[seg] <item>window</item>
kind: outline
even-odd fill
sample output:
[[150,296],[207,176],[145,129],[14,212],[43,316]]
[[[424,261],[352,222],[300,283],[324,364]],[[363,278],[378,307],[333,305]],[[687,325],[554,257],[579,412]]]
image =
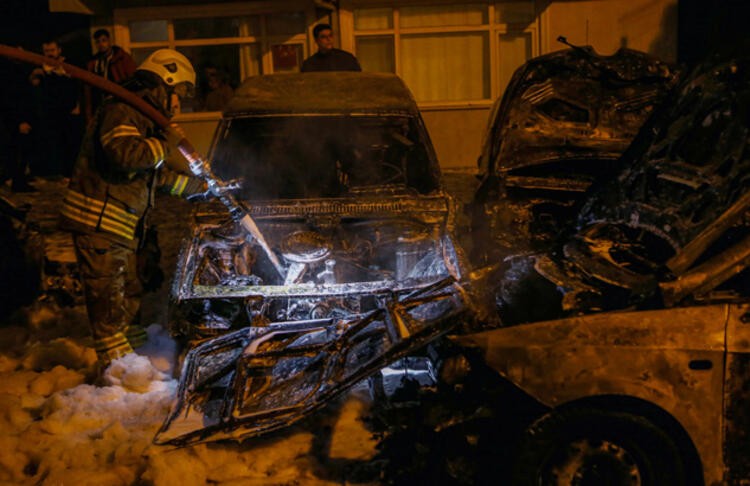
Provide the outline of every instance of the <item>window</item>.
[[[415,118],[397,115],[387,116],[365,115],[353,116],[325,115],[321,116],[253,116],[235,119],[224,125],[214,152],[212,164],[216,174],[226,180],[238,178],[243,179],[241,199],[245,200],[323,197],[340,197],[356,187],[384,184],[402,185],[426,194],[435,189],[437,181],[428,175],[429,157]],[[301,159],[308,170],[300,170]]]
[[509,82],[515,69],[538,52],[536,44],[537,21],[533,0],[517,0],[487,3],[434,5],[430,6],[368,7],[355,8],[353,12],[355,53],[365,71],[394,72],[403,78],[421,104],[433,104],[483,102],[499,97]]
[[[233,15],[229,14],[198,17],[180,18],[176,14],[163,15],[170,18],[158,18],[163,10],[157,10],[157,14],[149,15],[142,10],[132,14],[134,18],[120,24],[126,24],[130,42],[124,44],[129,47],[136,62],[140,63],[153,51],[160,48],[173,48],[184,54],[192,63],[196,70],[197,79],[196,96],[191,100],[186,100],[180,108],[183,113],[207,111],[221,111],[233,92],[245,78],[253,75],[276,72],[298,72],[307,51],[307,13],[298,11],[267,14]],[[126,18],[129,14],[124,10],[123,14]]]

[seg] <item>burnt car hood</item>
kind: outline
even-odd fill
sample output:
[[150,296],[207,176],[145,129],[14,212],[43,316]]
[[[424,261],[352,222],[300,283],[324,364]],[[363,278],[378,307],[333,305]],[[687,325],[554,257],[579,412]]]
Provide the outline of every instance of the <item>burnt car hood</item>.
[[468,312],[467,295],[452,277],[448,277],[409,294],[393,294],[380,309],[348,318],[272,323],[265,327],[248,327],[204,343],[188,353],[182,370],[177,399],[155,439],[156,444],[182,445],[209,440],[231,439],[240,440],[285,427],[324,405],[328,401],[391,362],[416,350],[457,326]]
[[[568,49],[532,59],[516,71],[503,97],[496,104],[486,136],[480,162],[480,172],[502,174],[533,177],[520,170],[563,160],[614,160],[625,150],[657,103],[664,97],[675,81],[675,71],[667,64],[644,53],[624,48],[609,56],[598,55],[590,46]],[[543,182],[534,178],[517,183],[537,185]]]
[[579,211],[574,231],[561,239],[555,250],[529,258],[520,257],[513,262],[518,271],[506,273],[501,283],[501,312],[511,314],[517,309],[522,311],[516,322],[538,321],[526,311],[528,299],[560,305],[542,318],[609,310],[684,306],[699,302],[745,301],[749,295],[750,231],[747,215],[750,208],[748,134],[750,130],[747,114],[750,107],[750,60],[743,58],[719,62],[712,59],[696,67],[655,113],[648,126],[635,140],[622,159],[622,171],[595,189]]
[[283,260],[286,274],[283,279],[270,265],[265,256],[219,206],[207,206],[194,212],[193,238],[180,255],[172,296],[177,300],[247,297],[306,297],[333,294],[338,295],[402,291],[427,285],[448,276],[460,279],[463,273],[449,232],[455,212],[453,199],[441,192],[425,196],[400,192],[384,194],[382,188],[375,188],[369,193],[349,197],[245,202],[245,207],[258,224],[270,246]]
[[680,73],[669,65],[641,52],[623,49],[610,56],[600,56],[591,47],[578,47],[534,58],[516,70],[503,96],[492,108],[479,162],[481,183],[474,195],[472,206],[472,226],[474,237],[472,260],[476,263],[497,262],[511,255],[546,251],[570,225],[592,188],[616,175],[621,167],[620,157],[676,83]]

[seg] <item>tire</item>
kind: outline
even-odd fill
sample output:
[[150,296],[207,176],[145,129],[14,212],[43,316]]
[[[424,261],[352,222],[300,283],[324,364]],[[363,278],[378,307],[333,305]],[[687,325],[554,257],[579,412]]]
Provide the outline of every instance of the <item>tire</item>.
[[548,413],[528,427],[520,442],[512,473],[512,484],[516,486],[546,486],[550,485],[601,486],[617,485],[640,486],[681,486],[686,484],[685,468],[679,449],[673,440],[661,429],[643,417],[629,413],[592,409],[568,409]]

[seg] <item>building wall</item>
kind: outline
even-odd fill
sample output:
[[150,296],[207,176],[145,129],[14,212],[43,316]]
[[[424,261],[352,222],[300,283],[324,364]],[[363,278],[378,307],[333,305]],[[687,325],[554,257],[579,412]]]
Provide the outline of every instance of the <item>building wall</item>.
[[196,116],[179,115],[173,119],[184,129],[188,139],[197,151],[203,156],[207,155],[212,141],[214,132],[220,118],[219,113],[200,117]]
[[[620,46],[647,52],[667,61],[675,61],[677,57],[677,0],[589,0],[585,1],[551,1],[545,6],[537,2],[541,22],[540,35],[540,55],[566,48],[556,38],[562,34],[570,42],[577,45],[592,45],[598,53],[606,55],[613,54]],[[475,168],[480,151],[483,132],[488,120],[490,105],[480,107],[445,110],[423,107],[425,121],[432,138],[442,168]]]
[[644,51],[670,62],[677,61],[677,0],[590,0],[569,2],[551,2],[541,14],[547,18],[546,53],[564,47],[555,40],[560,35],[567,37],[568,41],[577,45],[592,45],[598,53],[606,55],[613,54],[618,48],[623,47]]
[[[601,54],[611,54],[622,46],[645,51],[666,60],[675,61],[677,53],[677,0],[535,0],[536,19],[526,29],[533,37],[532,55],[539,55],[566,48],[555,39],[562,34],[573,44],[590,45]],[[468,102],[419,102],[420,108],[437,153],[442,168],[474,168],[480,151],[480,147],[490,108],[495,97],[502,96],[502,84],[498,76],[500,50],[499,43],[490,46],[491,94],[487,99]],[[462,4],[462,0],[346,0],[340,2],[341,10],[330,18],[338,29],[340,45],[346,49],[355,50],[354,8],[358,7],[401,7],[413,4]],[[221,5],[221,15],[227,15],[237,9],[250,12],[260,9],[271,12],[277,7],[307,9],[309,22],[306,41],[298,39],[293,42],[304,42],[306,53],[314,52],[315,48],[311,33],[315,16],[310,9],[312,2],[307,3],[302,0],[288,0],[277,3],[266,1]],[[183,114],[179,119],[196,147],[203,153],[207,153],[220,113]],[[163,15],[180,17],[179,8],[169,5],[151,8],[123,9],[114,12],[115,24],[113,30],[115,41],[129,48],[130,41],[127,20],[133,16],[133,11],[141,11],[140,15]],[[205,5],[201,7],[188,7],[191,15],[202,15],[200,9],[205,10],[205,15],[219,15],[214,6]],[[459,79],[461,72],[441,72],[441,80]],[[264,53],[264,73],[271,64]],[[500,32],[492,26],[489,31],[492,38]],[[491,13],[494,4],[489,3]]]
[[489,107],[477,107],[470,109],[441,109],[431,108],[422,110],[423,118],[432,141],[441,167],[445,169],[468,168],[475,168],[480,151],[482,138],[487,123],[489,112]]

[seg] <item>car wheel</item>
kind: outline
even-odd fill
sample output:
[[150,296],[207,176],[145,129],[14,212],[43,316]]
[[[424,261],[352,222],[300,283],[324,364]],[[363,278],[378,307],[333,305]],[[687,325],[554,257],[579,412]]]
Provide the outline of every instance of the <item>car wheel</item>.
[[551,485],[602,486],[610,485],[647,486],[673,486],[686,484],[683,463],[678,447],[664,431],[643,417],[629,413],[592,409],[570,409],[551,412],[535,422],[528,428],[520,442],[513,472],[513,484],[543,486]]

